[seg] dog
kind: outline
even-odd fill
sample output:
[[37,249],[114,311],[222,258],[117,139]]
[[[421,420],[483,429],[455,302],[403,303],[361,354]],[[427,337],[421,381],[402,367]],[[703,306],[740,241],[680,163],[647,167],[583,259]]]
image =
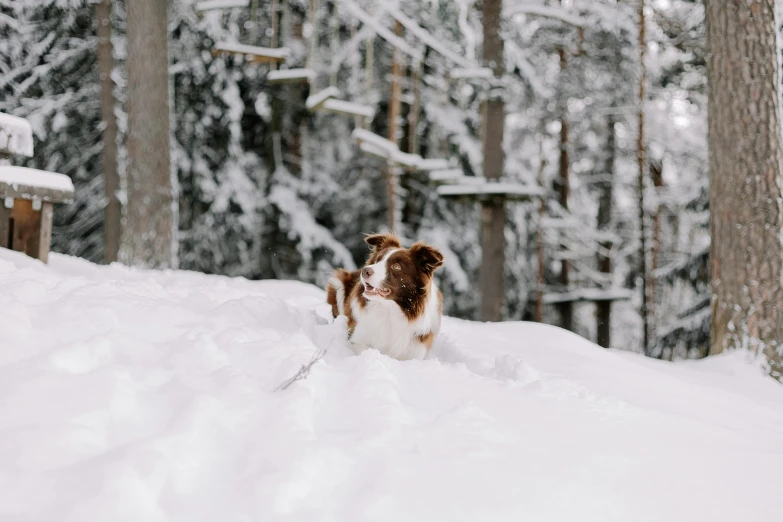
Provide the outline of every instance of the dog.
[[443,297],[436,285],[433,277],[436,270],[443,265],[443,255],[436,249],[419,241],[407,249],[402,247],[398,238],[392,234],[374,234],[365,239],[371,250],[368,260],[362,269],[351,272],[338,268],[326,286],[327,303],[331,305],[333,316],[347,315],[349,339],[356,354],[371,348],[399,360],[423,359],[432,347],[441,325]]

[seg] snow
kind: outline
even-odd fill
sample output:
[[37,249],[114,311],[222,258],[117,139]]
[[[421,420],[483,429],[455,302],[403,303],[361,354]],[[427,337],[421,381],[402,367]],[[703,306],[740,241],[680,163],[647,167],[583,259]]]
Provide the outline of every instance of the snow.
[[197,11],[206,11],[226,9],[241,7],[248,7],[250,3],[250,0],[207,0],[196,3],[195,7]]
[[[373,30],[376,34],[401,51],[416,60],[421,60],[421,53],[412,47],[403,39],[397,36],[390,30],[380,23],[381,22],[365,11],[356,3],[351,0],[340,0],[340,4],[346,7],[351,15]],[[390,6],[386,5],[383,9],[388,10]]]
[[50,189],[73,193],[74,187],[71,180],[68,176],[61,174],[29,168],[14,166],[0,165],[0,183],[4,183],[15,187],[20,186]]
[[316,93],[309,96],[306,101],[306,108],[311,111],[316,109],[320,107],[324,102],[331,98],[334,98],[340,95],[340,90],[333,86],[324,89]]
[[450,78],[455,79],[492,79],[494,76],[492,69],[487,67],[475,67],[471,68],[455,68],[450,70],[449,73]]
[[390,159],[394,162],[401,165],[406,167],[418,169],[421,163],[422,157],[416,154],[407,153],[400,151],[398,148],[392,155]]
[[[468,177],[464,175],[464,171],[460,168],[454,168],[452,169],[434,170],[429,173],[429,178],[431,182],[438,183],[462,183]],[[483,178],[468,178],[471,179],[475,179],[479,182],[483,183],[484,182]]]
[[[33,521],[134,520],[240,521],[244,520],[577,521],[771,521],[779,519],[779,492],[783,479],[783,386],[762,375],[759,365],[741,351],[697,361],[669,363],[604,349],[553,326],[524,323],[479,324],[447,318],[433,352],[425,361],[398,362],[371,350],[355,356],[346,348],[346,322],[328,320],[322,291],[298,282],[244,280],[174,271],[146,272],[116,265],[100,266],[52,253],[49,267],[15,252],[0,250],[0,317],[4,318],[0,359],[0,519]],[[313,365],[308,376],[282,391],[274,391],[323,349],[327,355]]]
[[445,170],[451,167],[449,160],[441,158],[422,158],[419,162],[418,168],[423,171],[430,171]]
[[316,73],[311,69],[296,68],[298,69],[282,69],[270,71],[266,77],[269,82],[280,82],[302,80],[310,81],[316,77]]
[[445,44],[441,42],[420,26],[413,20],[407,16],[399,9],[395,6],[388,4],[385,8],[393,18],[399,22],[409,32],[415,37],[422,41],[426,45],[435,51],[459,66],[466,68],[475,67],[475,62],[471,61],[449,49]]
[[360,104],[332,98],[327,100],[322,104],[321,109],[325,111],[340,114],[365,117],[366,118],[372,118],[376,110],[373,106]]
[[454,185],[445,185],[438,187],[437,191],[440,196],[452,196],[456,197],[463,196],[484,196],[501,195],[513,198],[517,198],[528,199],[543,196],[544,192],[540,187],[521,183],[509,182],[487,182],[483,183],[474,183]]
[[6,152],[7,153],[33,157],[34,145],[32,127],[27,120],[4,113],[0,113],[0,153]]
[[447,160],[433,158],[429,159],[424,159],[419,155],[402,152],[395,143],[366,129],[356,128],[352,133],[352,137],[359,142],[360,148],[363,152],[379,157],[387,159],[392,162],[405,167],[426,171],[435,168],[442,168],[449,165]]
[[389,140],[384,138],[381,136],[366,129],[356,128],[352,133],[352,137],[359,142],[366,142],[380,150],[383,150],[388,156],[392,156],[399,150],[396,144]]
[[581,18],[568,12],[567,10],[553,6],[548,6],[537,4],[529,4],[517,4],[504,9],[503,14],[504,18],[508,19],[520,14],[539,16],[554,19],[576,27],[584,27],[585,21]]
[[577,219],[572,217],[570,218],[559,218],[543,217],[540,221],[540,226],[546,229],[571,229],[580,228],[583,224]]
[[[298,239],[297,248],[304,261],[309,262],[314,251],[323,248],[334,252],[335,261],[340,265],[350,270],[355,268],[351,254],[345,246],[334,238],[328,229],[316,222],[306,202],[301,199],[293,189],[281,183],[273,187],[269,196],[269,201],[277,205],[290,221],[288,229],[289,235]],[[284,178],[282,171],[277,173],[279,178]]]
[[364,153],[383,159],[388,159],[389,155],[388,151],[369,142],[364,141],[359,144],[359,150]]
[[284,60],[290,55],[290,50],[284,47],[278,48],[269,48],[242,44],[230,42],[219,42],[214,47],[214,51],[235,54],[241,54],[256,57],[266,58],[274,60]]
[[562,292],[546,294],[543,297],[544,304],[554,304],[568,302],[588,302],[605,301],[628,300],[632,298],[634,294],[633,291],[622,288],[609,289],[593,288],[582,288],[566,292]]

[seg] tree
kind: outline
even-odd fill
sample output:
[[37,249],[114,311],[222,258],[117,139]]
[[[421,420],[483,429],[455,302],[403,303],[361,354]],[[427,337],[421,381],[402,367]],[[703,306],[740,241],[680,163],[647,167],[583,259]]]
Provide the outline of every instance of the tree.
[[636,154],[638,170],[639,226],[639,256],[642,296],[640,313],[642,317],[642,348],[646,354],[649,347],[650,330],[649,321],[649,314],[650,298],[647,262],[645,194],[646,181],[647,155],[645,137],[645,105],[647,98],[647,67],[645,62],[646,52],[646,31],[645,4],[644,0],[638,0],[638,11],[639,65],[640,69],[638,89],[637,146]]
[[165,268],[175,266],[176,248],[174,194],[170,164],[168,49],[167,14],[168,2],[157,0],[135,0],[127,4],[128,131],[127,142],[127,199],[125,229],[122,239],[122,258],[126,264]]
[[[606,232],[610,230],[612,216],[614,179],[616,159],[616,128],[615,115],[610,111],[606,124],[607,134],[606,155],[604,168],[606,179],[601,181],[596,223],[598,232]],[[611,312],[612,304],[609,300],[596,302],[596,343],[600,346],[607,348],[611,347]],[[612,259],[608,252],[611,248],[611,242],[602,242],[597,253],[597,266],[600,273],[611,274],[612,266]]]
[[117,121],[114,110],[116,102],[113,91],[112,71],[114,66],[113,53],[113,48],[111,40],[110,0],[100,0],[95,6],[98,43],[98,59],[100,71],[101,97],[101,109],[103,124],[102,138],[103,142],[102,155],[102,165],[106,200],[104,211],[104,262],[109,263],[116,261],[119,250],[121,231],[121,205],[118,195],[120,184],[117,161],[118,155],[117,139],[118,135]]
[[739,1],[706,1],[706,23],[708,48],[708,126],[710,185],[710,261],[712,297],[711,355],[731,348],[746,348],[765,355],[769,363],[770,374],[780,380],[783,376],[783,358],[780,344],[783,339],[783,247],[781,240],[783,221],[783,148],[781,140],[776,37],[773,0]]
[[[501,321],[504,301],[505,240],[504,236],[506,219],[505,203],[501,198],[482,203],[481,215],[482,229],[481,241],[482,247],[482,262],[480,271],[481,293],[481,319],[487,321]],[[503,98],[496,94],[490,94],[483,107],[483,166],[484,176],[488,179],[497,179],[502,176],[505,162],[503,143],[505,120],[505,108]],[[496,78],[504,75],[504,43],[501,34],[502,0],[485,0],[483,8],[483,53],[484,65],[492,69]]]

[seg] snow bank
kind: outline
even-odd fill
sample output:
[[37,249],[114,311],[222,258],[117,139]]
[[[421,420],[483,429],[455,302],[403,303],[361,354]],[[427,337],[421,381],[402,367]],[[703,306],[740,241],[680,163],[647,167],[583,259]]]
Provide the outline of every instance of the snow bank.
[[[448,319],[430,360],[398,362],[371,351],[353,357],[345,346],[345,323],[331,322],[320,290],[296,282],[255,282],[176,271],[146,272],[117,266],[101,267],[53,253],[49,267],[13,252],[0,251],[0,518],[9,520],[354,521],[476,521],[773,521],[780,515],[778,497],[783,480],[783,389],[740,353],[684,364],[672,364],[605,350],[554,327],[521,323],[481,324]],[[306,378],[282,392],[272,391],[322,348],[329,351]]]

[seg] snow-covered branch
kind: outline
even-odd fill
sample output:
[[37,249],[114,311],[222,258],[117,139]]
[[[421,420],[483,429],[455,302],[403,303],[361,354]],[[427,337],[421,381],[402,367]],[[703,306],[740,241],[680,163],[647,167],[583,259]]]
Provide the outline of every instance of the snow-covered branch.
[[520,14],[531,15],[555,19],[575,27],[584,27],[585,20],[578,16],[571,13],[567,10],[559,7],[536,4],[520,4],[504,9],[504,16],[509,18]]
[[390,30],[381,24],[380,21],[365,11],[356,3],[351,0],[340,0],[340,3],[347,8],[350,13],[364,24],[372,28],[376,34],[401,51],[413,58],[417,60],[421,60],[421,53],[409,45],[402,39],[398,37]]

